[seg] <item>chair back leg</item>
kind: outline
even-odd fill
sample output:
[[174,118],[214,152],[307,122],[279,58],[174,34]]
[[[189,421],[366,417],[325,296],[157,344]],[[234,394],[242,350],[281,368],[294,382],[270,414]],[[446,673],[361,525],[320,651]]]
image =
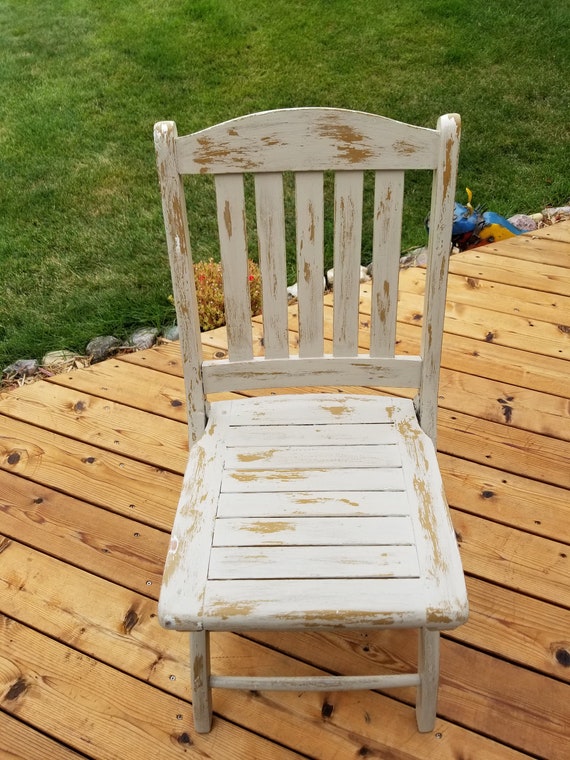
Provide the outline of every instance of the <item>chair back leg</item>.
[[432,631],[421,627],[419,634],[418,668],[420,683],[417,690],[416,703],[416,718],[419,732],[429,732],[433,730],[435,725],[439,676],[439,654],[440,650],[439,631]]
[[191,669],[192,699],[195,730],[199,733],[207,733],[211,730],[212,718],[212,701],[210,681],[210,657],[209,632],[204,631],[190,633],[190,655]]

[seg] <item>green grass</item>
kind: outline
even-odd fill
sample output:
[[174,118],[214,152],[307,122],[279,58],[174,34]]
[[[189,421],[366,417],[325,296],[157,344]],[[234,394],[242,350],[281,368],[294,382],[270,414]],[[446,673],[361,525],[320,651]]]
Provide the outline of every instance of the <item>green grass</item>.
[[[0,0],[0,369],[15,358],[40,357],[46,350],[64,348],[79,350],[96,334],[112,333],[120,337],[139,324],[161,325],[172,321],[169,280],[152,143],[152,124],[159,119],[175,119],[184,133],[245,113],[284,106],[329,105],[370,111],[432,127],[441,112],[459,111],[464,122],[459,187],[471,186],[477,201],[507,216],[567,202],[570,191],[568,60],[569,15],[563,3],[477,0],[410,0],[369,2],[342,0],[131,0]],[[411,208],[403,246],[424,243],[422,183],[413,178],[408,193]],[[216,253],[210,229],[205,227],[206,239],[196,246],[199,257]],[[194,192],[199,217],[204,208],[201,194]]]

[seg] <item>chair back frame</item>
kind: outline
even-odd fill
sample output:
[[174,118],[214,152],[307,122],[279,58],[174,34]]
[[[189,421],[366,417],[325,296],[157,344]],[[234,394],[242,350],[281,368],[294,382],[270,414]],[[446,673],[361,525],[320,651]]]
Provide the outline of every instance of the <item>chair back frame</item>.
[[[422,429],[435,441],[438,385],[461,121],[457,114],[441,115],[434,130],[415,126],[367,113],[332,108],[296,108],[263,112],[237,118],[179,138],[174,121],[155,124],[155,145],[180,338],[191,444],[202,436],[207,418],[207,393],[260,388],[326,385],[409,387],[418,388],[416,408]],[[183,181],[184,174],[214,175],[228,342],[228,359],[203,363],[197,301]],[[433,171],[425,294],[420,355],[414,356],[395,355],[399,261],[405,170],[424,169]],[[360,352],[358,315],[364,171],[374,171],[374,202],[370,347],[367,353]],[[248,244],[243,173],[254,174],[259,262],[262,276],[264,357],[254,357],[248,281]],[[295,173],[295,215],[298,288],[299,339],[298,354],[289,352],[283,172]],[[334,201],[334,301],[332,354],[324,351],[323,319],[324,171],[335,170]]]

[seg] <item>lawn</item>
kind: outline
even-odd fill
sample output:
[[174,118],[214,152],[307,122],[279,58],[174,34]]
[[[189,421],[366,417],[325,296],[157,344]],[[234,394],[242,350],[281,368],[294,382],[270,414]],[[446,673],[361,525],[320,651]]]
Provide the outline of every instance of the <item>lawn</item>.
[[[564,3],[474,0],[375,0],[160,0],[0,0],[0,369],[17,358],[40,358],[46,350],[66,348],[82,351],[92,336],[111,333],[123,338],[135,325],[165,325],[172,321],[169,279],[152,142],[152,124],[159,119],[175,119],[184,133],[248,112],[288,106],[327,105],[371,111],[425,126],[434,126],[439,113],[457,111],[464,123],[459,187],[471,186],[477,201],[502,214],[539,211],[546,205],[567,203],[570,193],[568,46],[570,15]],[[407,192],[410,207],[403,246],[423,245],[425,206],[413,177]],[[216,244],[209,227],[196,245],[197,257],[215,255]],[[206,202],[199,190],[190,189],[199,218]]]

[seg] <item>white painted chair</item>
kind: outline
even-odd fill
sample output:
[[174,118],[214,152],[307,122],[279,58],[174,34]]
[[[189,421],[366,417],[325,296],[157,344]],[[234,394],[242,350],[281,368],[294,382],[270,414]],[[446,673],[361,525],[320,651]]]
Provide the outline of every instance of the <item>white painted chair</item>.
[[[155,128],[157,159],[182,350],[191,450],[166,562],[159,606],[160,622],[167,628],[190,632],[193,702],[196,731],[209,732],[212,718],[211,687],[265,690],[334,690],[417,685],[416,717],[420,732],[434,729],[439,671],[439,632],[465,622],[468,608],[464,577],[435,454],[437,394],[460,127],[458,115],[441,116],[435,130],[412,126],[367,113],[321,108],[298,108],[256,113],[178,138],[174,122],[160,122]],[[260,629],[374,629],[387,627],[420,629],[417,673],[352,677],[335,675],[317,678],[217,676],[210,673],[209,631]],[[203,362],[182,175],[214,174],[229,348],[228,359]],[[395,356],[397,299],[404,172],[410,168],[433,171],[429,251],[421,350],[418,356]],[[375,176],[372,303],[369,352],[359,350],[359,285],[363,176],[369,169]],[[263,281],[263,357],[254,356],[248,284],[243,172],[254,174],[259,258]],[[289,354],[283,187],[283,171],[294,172],[299,327],[298,354]],[[334,306],[332,352],[326,354],[323,325],[323,171],[334,170]],[[363,394],[313,393],[268,394],[269,388],[361,386]],[[252,389],[266,395],[207,404],[207,394]],[[415,401],[373,393],[378,386],[419,389]]]

